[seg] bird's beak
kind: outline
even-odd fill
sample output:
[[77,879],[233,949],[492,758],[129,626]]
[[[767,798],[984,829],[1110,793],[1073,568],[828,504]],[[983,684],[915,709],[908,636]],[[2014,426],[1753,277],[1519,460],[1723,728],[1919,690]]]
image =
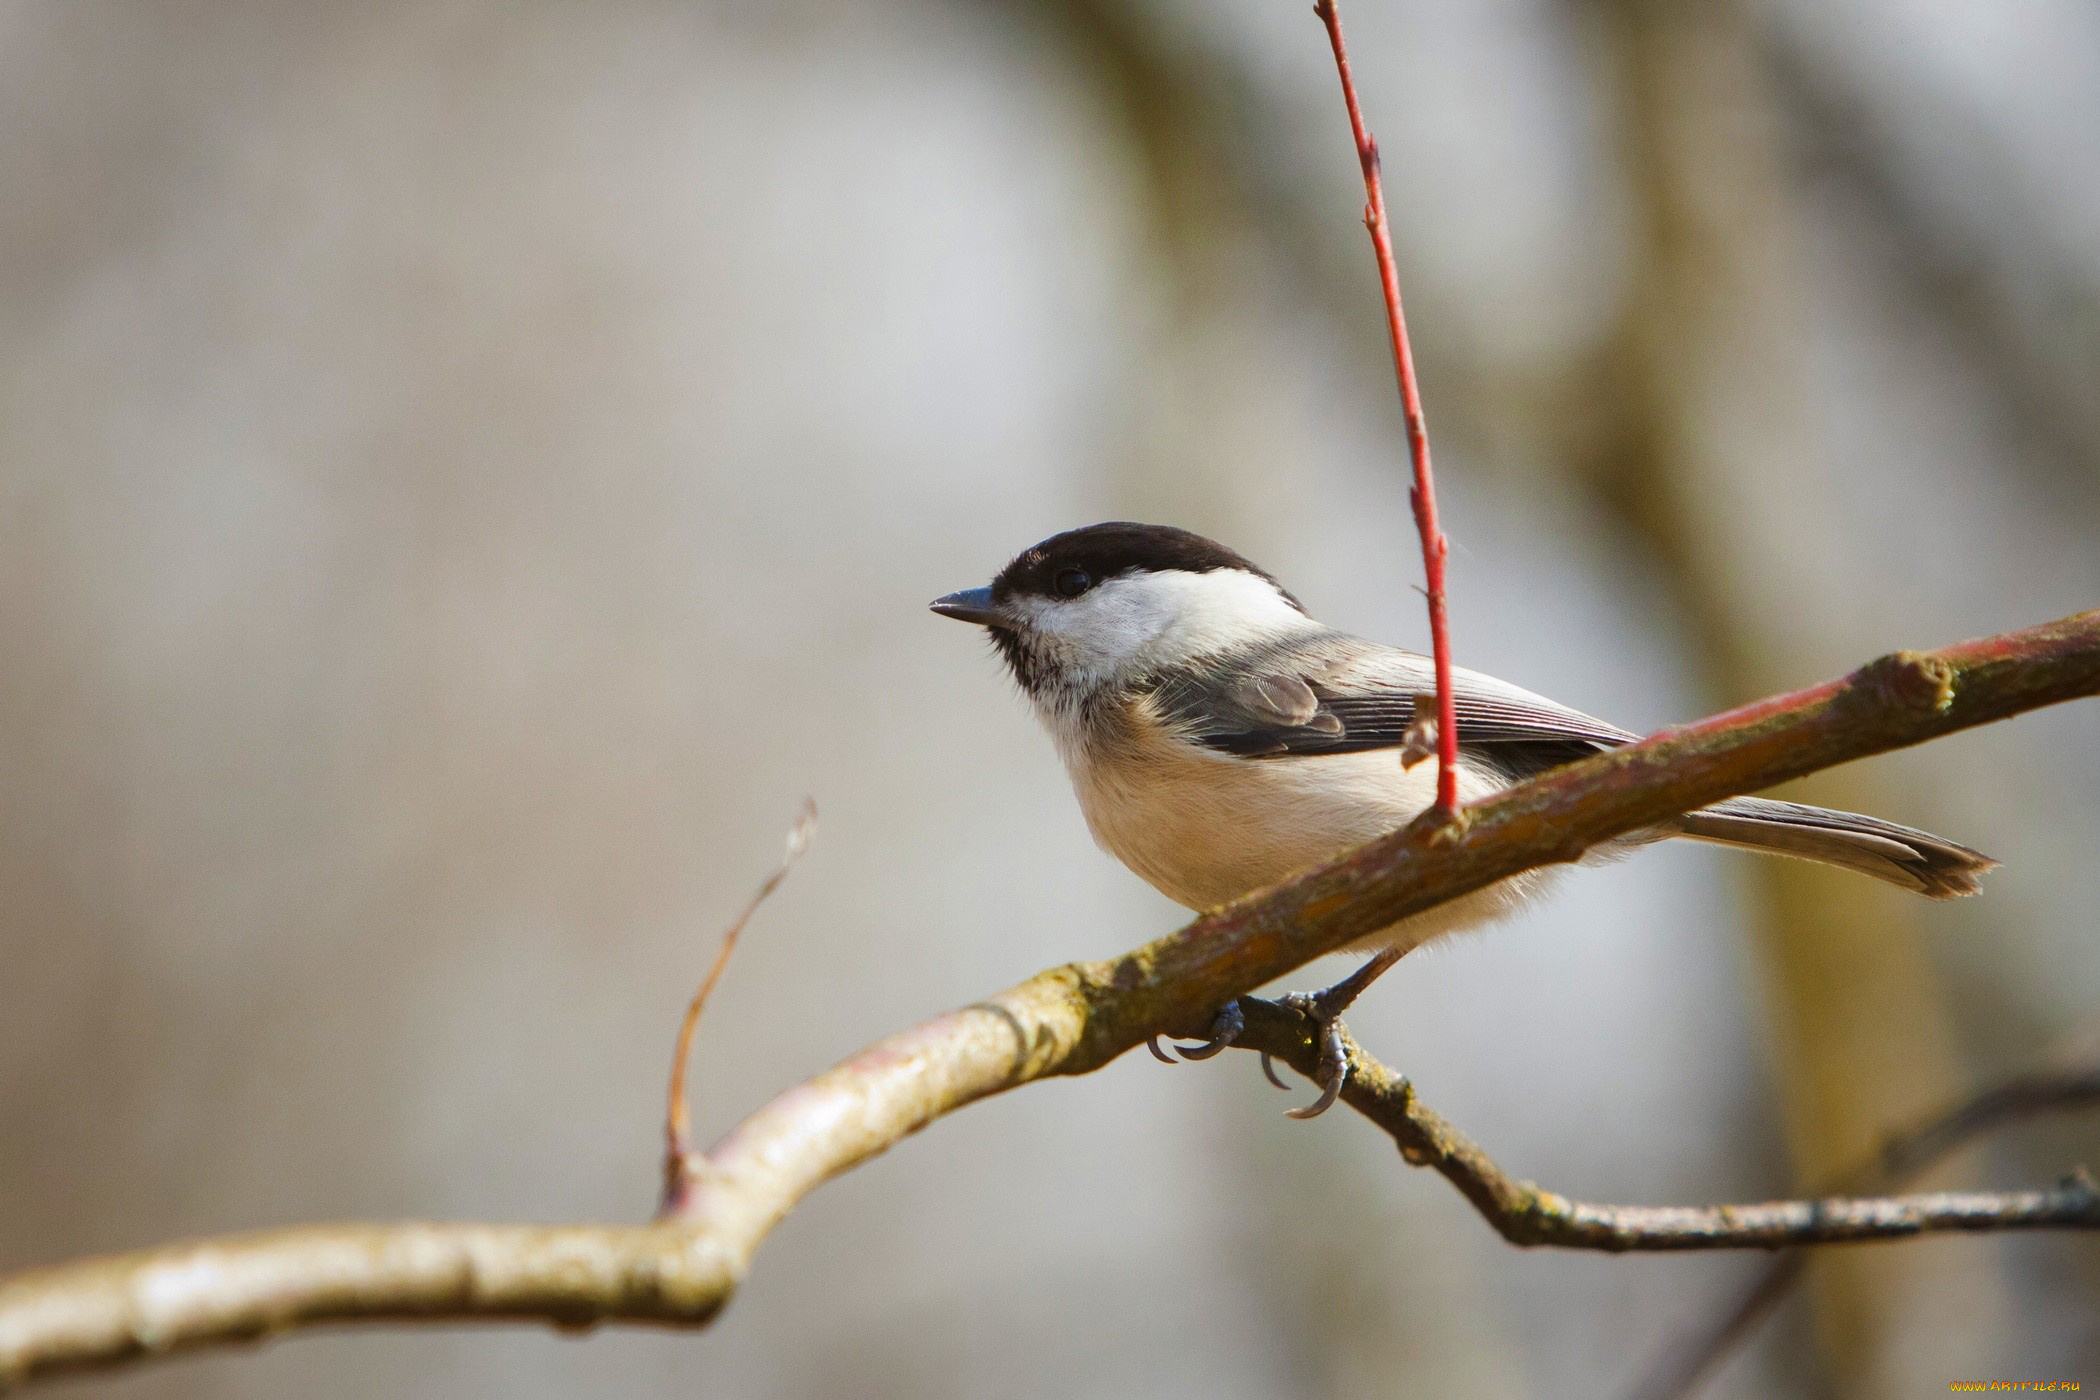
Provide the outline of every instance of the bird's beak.
[[943,616],[988,627],[1006,627],[1010,625],[1008,618],[995,606],[989,586],[955,592],[936,599],[929,606],[932,611]]

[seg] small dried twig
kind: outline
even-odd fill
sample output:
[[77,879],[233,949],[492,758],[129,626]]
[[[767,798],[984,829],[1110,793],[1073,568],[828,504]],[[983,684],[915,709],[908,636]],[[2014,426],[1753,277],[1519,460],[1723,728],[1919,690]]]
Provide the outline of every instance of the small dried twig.
[[[2014,1077],[1889,1139],[1873,1159],[1846,1173],[1832,1189],[1849,1194],[1897,1190],[1961,1148],[2007,1125],[2051,1113],[2079,1111],[2100,1106],[2100,1068],[2041,1071]],[[1671,1345],[1631,1393],[1640,1400],[1681,1400],[1694,1394],[1716,1370],[1779,1306],[1803,1277],[1811,1255],[1804,1250],[1790,1250],[1766,1265],[1719,1319]]]
[[1457,816],[1458,741],[1446,596],[1447,541],[1439,524],[1428,435],[1403,309],[1384,196],[1378,145],[1365,124],[1351,72],[1335,0],[1317,0],[1313,10],[1326,28],[1335,60],[1366,192],[1363,220],[1374,246],[1412,465],[1410,500],[1420,539],[1436,686],[1435,741],[1439,767],[1435,809],[1446,821]]
[[775,892],[793,866],[806,851],[814,834],[818,814],[813,799],[806,798],[788,832],[782,859],[723,933],[715,959],[689,1005],[677,1037],[666,1107],[666,1150],[659,1216],[673,1215],[684,1208],[693,1187],[700,1162],[691,1145],[689,1101],[686,1084],[693,1037],[708,1000],[729,961],[744,928],[760,906]]

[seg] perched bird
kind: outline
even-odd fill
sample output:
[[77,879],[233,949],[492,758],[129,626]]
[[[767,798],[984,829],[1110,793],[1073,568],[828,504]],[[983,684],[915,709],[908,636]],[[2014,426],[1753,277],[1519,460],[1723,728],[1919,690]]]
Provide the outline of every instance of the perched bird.
[[[1429,658],[1324,627],[1273,577],[1231,549],[1179,528],[1112,521],[1062,533],[1020,553],[990,584],[935,599],[933,612],[984,627],[1058,747],[1095,840],[1169,898],[1195,911],[1217,907],[1407,824],[1433,803],[1436,764],[1400,762],[1420,697],[1436,689]],[[1862,815],[1746,796],[1721,802],[1603,847],[1605,854],[1664,837],[1681,837],[1841,866],[1937,899],[1972,894],[1993,859],[1938,836]],[[1461,801],[1469,801],[1638,736],[1483,673],[1454,668]],[[1323,993],[1294,999],[1329,1028],[1349,1002],[1403,953],[1436,937],[1503,917],[1540,892],[1554,872],[1531,871],[1390,926],[1341,950],[1376,954],[1360,971]],[[1330,1032],[1321,1101],[1301,1117],[1323,1110],[1341,1090],[1340,1037]],[[1182,1052],[1197,1059],[1223,1048],[1238,1027],[1236,1005],[1222,1009],[1210,1044]]]

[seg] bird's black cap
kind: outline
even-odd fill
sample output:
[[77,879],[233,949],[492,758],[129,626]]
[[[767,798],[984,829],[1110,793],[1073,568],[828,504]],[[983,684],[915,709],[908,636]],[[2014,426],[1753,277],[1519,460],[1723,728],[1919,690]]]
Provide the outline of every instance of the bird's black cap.
[[1294,607],[1303,608],[1272,576],[1237,552],[1195,533],[1175,527],[1116,521],[1092,525],[1058,534],[1022,552],[999,572],[992,585],[992,599],[999,604],[1016,595],[1057,596],[1057,580],[1064,571],[1078,569],[1098,583],[1124,574],[1178,570],[1197,574],[1226,568],[1242,570],[1267,580]]

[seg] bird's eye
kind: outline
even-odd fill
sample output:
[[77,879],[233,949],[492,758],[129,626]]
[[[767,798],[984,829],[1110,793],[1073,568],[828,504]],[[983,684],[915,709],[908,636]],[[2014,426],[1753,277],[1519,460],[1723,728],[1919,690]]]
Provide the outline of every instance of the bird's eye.
[[1081,569],[1069,568],[1059,572],[1055,579],[1055,588],[1060,595],[1067,598],[1074,598],[1086,592],[1091,586],[1093,581],[1088,573]]

